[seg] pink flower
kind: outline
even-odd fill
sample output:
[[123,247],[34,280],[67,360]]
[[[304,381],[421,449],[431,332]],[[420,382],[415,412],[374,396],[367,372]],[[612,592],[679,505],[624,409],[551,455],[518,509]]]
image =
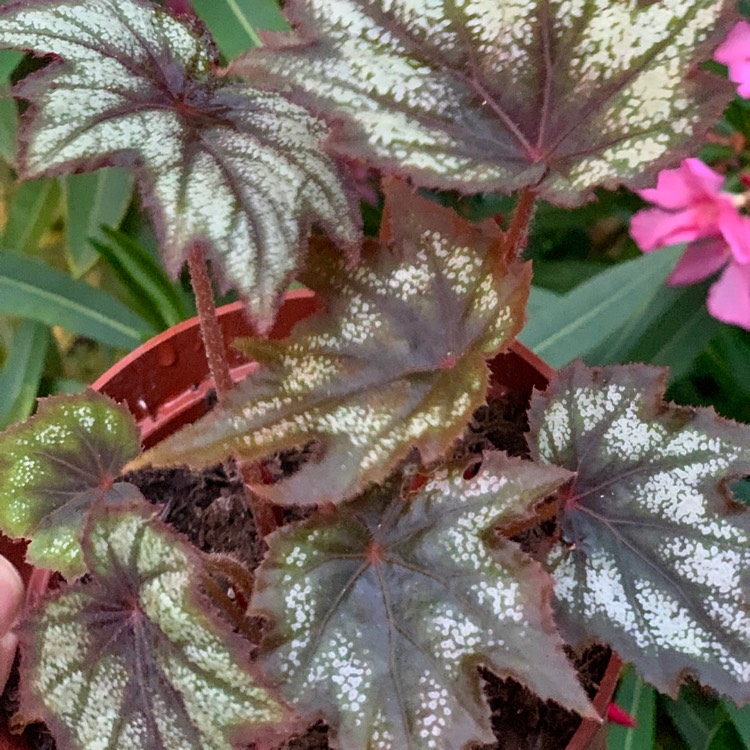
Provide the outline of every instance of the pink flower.
[[724,178],[697,159],[691,158],[683,161],[679,168],[659,173],[656,188],[640,191],[640,196],[656,207],[642,210],[633,215],[630,234],[643,252],[650,252],[681,242],[689,243],[685,252],[668,279],[670,285],[692,284],[705,278],[724,268],[722,275],[709,291],[708,308],[712,316],[724,322],[734,324],[750,330],[750,219],[739,212],[743,197],[720,191]]
[[750,98],[750,23],[744,20],[737,23],[724,41],[717,49],[714,56],[716,61],[728,66],[730,80],[739,84],[738,89],[739,95],[745,98]]

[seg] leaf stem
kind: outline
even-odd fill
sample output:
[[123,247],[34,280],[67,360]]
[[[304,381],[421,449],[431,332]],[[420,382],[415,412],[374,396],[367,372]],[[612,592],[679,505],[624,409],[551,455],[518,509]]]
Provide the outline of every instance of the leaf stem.
[[210,371],[216,390],[219,403],[223,400],[233,387],[224,341],[216,313],[212,286],[204,253],[200,247],[196,247],[188,254],[188,264],[200,325],[201,334]]
[[239,24],[244,30],[255,46],[259,47],[262,46],[262,41],[257,32],[247,19],[235,0],[227,0],[230,9],[236,18]]
[[504,234],[505,260],[512,261],[519,257],[526,247],[529,229],[535,208],[536,193],[533,187],[526,187],[520,192],[508,229]]
[[252,491],[251,486],[262,483],[260,468],[257,462],[240,462],[239,466],[245,487],[257,533],[262,540],[279,527],[273,504]]
[[499,527],[498,530],[504,538],[511,539],[547,521],[552,520],[557,518],[560,510],[560,497],[556,495],[552,501],[546,502],[536,509],[533,516],[519,520],[509,525]]
[[[223,337],[216,312],[211,281],[204,253],[200,247],[196,247],[188,254],[188,265],[199,319],[202,338],[210,372],[215,385],[218,402],[222,403],[234,386],[230,371]],[[248,503],[259,536],[263,538],[277,528],[273,506],[250,490],[251,485],[259,483],[260,471],[256,464],[240,463],[239,468],[245,484]]]

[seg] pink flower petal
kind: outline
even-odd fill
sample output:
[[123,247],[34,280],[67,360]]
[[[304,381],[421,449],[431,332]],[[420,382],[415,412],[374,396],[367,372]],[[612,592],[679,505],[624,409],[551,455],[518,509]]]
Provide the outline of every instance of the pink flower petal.
[[636,243],[643,252],[648,252],[682,242],[691,242],[705,234],[707,228],[699,212],[691,208],[675,212],[670,212],[657,208],[640,210],[631,218],[630,233]]
[[641,197],[648,202],[667,210],[676,210],[684,208],[689,205],[692,199],[692,192],[685,183],[681,168],[673,170],[664,170],[658,174],[657,188],[648,188],[637,192]]
[[725,40],[716,50],[713,58],[718,62],[726,65],[730,65],[738,61],[750,59],[750,25],[747,21],[741,20],[732,28]]
[[732,29],[725,40],[717,49],[714,56],[715,60],[728,66],[730,80],[739,84],[738,93],[744,97],[750,97],[750,23],[741,20]]
[[718,220],[718,226],[721,233],[729,245],[736,261],[741,264],[750,262],[750,218],[743,216],[733,204],[726,204],[721,207]]
[[710,287],[708,298],[708,308],[711,315],[721,321],[727,323],[737,325],[750,331],[750,264],[742,265],[735,263],[730,263],[718,281]]
[[679,168],[668,170],[662,170],[658,175],[656,188],[639,191],[639,195],[644,199],[663,209],[674,210],[686,207],[698,201],[713,197],[719,192],[724,182],[724,177],[711,169],[698,159],[694,158],[684,159]]
[[707,278],[722,268],[732,256],[727,245],[722,238],[707,238],[690,244],[667,279],[667,283],[674,286],[692,284]]
[[730,72],[730,80],[739,84],[738,89],[738,94],[744,98],[750,98],[750,61],[739,63],[732,66]]
[[694,197],[704,196],[705,197],[713,197],[719,193],[725,181],[725,176],[712,169],[699,159],[695,158],[688,158],[683,161],[682,165],[685,170],[685,177],[686,183],[692,188]]

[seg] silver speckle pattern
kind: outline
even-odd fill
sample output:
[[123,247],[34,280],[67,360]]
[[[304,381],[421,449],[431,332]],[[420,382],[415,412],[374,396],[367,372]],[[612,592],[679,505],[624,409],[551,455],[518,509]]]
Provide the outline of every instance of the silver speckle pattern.
[[262,727],[286,719],[285,708],[257,680],[243,654],[243,644],[202,609],[194,588],[203,571],[193,550],[171,531],[138,512],[100,509],[88,540],[83,542],[86,561],[93,577],[86,585],[78,583],[47,603],[26,627],[24,660],[32,689],[45,709],[45,718],[70,750],[141,750],[158,747],[167,750],[232,750],[234,731]]
[[83,394],[45,398],[34,416],[0,434],[0,529],[12,537],[23,537],[31,540],[27,553],[29,562],[37,567],[57,570],[70,579],[86,572],[79,542],[89,510],[98,500],[115,505],[141,496],[136,487],[124,482],[112,483],[129,460],[137,455],[140,449],[139,433],[134,420],[126,408],[95,392],[89,391]]
[[105,163],[135,167],[159,237],[160,250],[169,273],[177,276],[190,250],[199,242],[218,263],[222,280],[245,296],[252,316],[261,328],[269,327],[282,294],[302,258],[310,224],[318,221],[343,248],[353,254],[359,241],[357,206],[345,194],[337,168],[321,147],[330,132],[322,122],[282,96],[218,76],[214,71],[216,64],[201,33],[145,0],[39,0],[28,4],[14,4],[0,13],[0,45],[55,54],[65,61],[22,83],[16,93],[32,101],[34,114],[23,135],[20,165],[27,177],[96,168]]
[[647,3],[630,0],[296,0],[288,0],[285,9],[300,33],[274,50],[253,50],[235,66],[252,80],[262,77],[297,88],[301,101],[310,102],[337,122],[336,148],[352,156],[367,158],[386,168],[397,168],[427,185],[472,191],[509,190],[541,181],[540,196],[573,203],[597,185],[633,181],[660,162],[700,141],[706,122],[719,115],[733,95],[732,85],[699,72],[698,66],[720,42],[738,18],[733,0],[663,0]]
[[476,226],[460,219],[451,211],[414,194],[406,184],[392,181],[386,189],[390,210],[392,242],[390,247],[368,246],[360,264],[352,269],[325,244],[313,252],[302,281],[326,300],[327,312],[299,325],[290,337],[280,342],[247,343],[244,350],[262,364],[221,407],[144,454],[139,463],[209,465],[231,453],[250,460],[317,438],[325,447],[325,455],[274,487],[258,486],[257,491],[282,504],[310,504],[325,501],[339,502],[381,479],[415,446],[427,462],[439,458],[461,431],[475,409],[484,401],[487,382],[486,359],[508,344],[521,328],[530,279],[528,266],[516,262],[503,268],[494,257],[499,247],[499,231],[491,222]]
[[686,671],[741,703],[750,701],[750,602],[748,598],[750,562],[750,514],[728,499],[722,482],[750,473],[750,427],[719,419],[712,410],[662,405],[664,372],[643,366],[613,367],[589,370],[579,363],[562,370],[545,395],[536,395],[531,408],[532,450],[541,460],[578,472],[562,521],[565,545],[557,549],[549,560],[556,583],[556,610],[564,635],[574,640],[592,636],[608,643],[661,691],[673,691]]
[[497,454],[486,454],[483,467],[472,480],[463,479],[463,468],[443,469],[432,475],[423,489],[403,499],[396,479],[340,507],[333,515],[276,532],[269,541],[270,551],[257,573],[251,609],[270,615],[273,623],[263,664],[292,702],[304,711],[321,712],[336,729],[337,744],[349,750],[454,750],[471,741],[492,741],[485,704],[479,699],[477,662],[518,678],[534,691],[584,713],[591,710],[551,624],[548,597],[551,591],[549,577],[512,542],[499,540],[490,527],[526,516],[537,502],[569,477],[568,472]]

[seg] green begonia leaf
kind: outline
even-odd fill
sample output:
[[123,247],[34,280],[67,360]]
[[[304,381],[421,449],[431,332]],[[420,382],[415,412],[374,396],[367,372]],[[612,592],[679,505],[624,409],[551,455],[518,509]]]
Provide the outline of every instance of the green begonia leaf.
[[538,184],[541,197],[566,204],[582,201],[597,186],[645,186],[662,167],[697,149],[709,124],[718,118],[734,92],[725,80],[702,73],[697,66],[708,57],[738,18],[735,0],[670,0],[662,2],[535,0],[287,0],[284,10],[297,33],[268,36],[269,46],[249,53],[232,68],[252,79],[295,89],[298,99],[339,124],[333,145],[341,152],[414,177],[420,184],[479,192],[513,189]]
[[22,630],[24,713],[41,716],[53,731],[59,747],[68,750],[229,750],[235,743],[277,734],[270,725],[287,718],[282,704],[256,677],[246,655],[248,647],[208,610],[197,593],[197,583],[204,574],[196,551],[171,530],[149,518],[147,510],[100,508],[92,514],[92,522],[83,543],[86,563],[93,576],[58,593],[31,616]]
[[85,171],[107,165],[134,167],[157,230],[161,252],[168,271],[176,277],[190,251],[201,245],[216,262],[224,283],[246,296],[251,315],[263,330],[269,325],[282,295],[303,256],[310,223],[317,221],[343,246],[353,252],[358,241],[356,205],[344,193],[335,164],[321,150],[329,131],[323,123],[278,94],[260,90],[219,74],[214,46],[200,28],[145,0],[20,0],[0,10],[0,46],[26,49],[63,58],[21,82],[15,93],[33,104],[21,138],[20,168],[25,176]]
[[289,338],[280,342],[246,342],[244,349],[262,364],[218,409],[166,440],[130,465],[173,464],[210,465],[231,453],[251,461],[277,450],[319,439],[326,451],[319,461],[306,463],[297,474],[271,487],[260,486],[256,490],[281,503],[309,504],[325,501],[338,502],[361,491],[367,484],[382,480],[415,445],[427,462],[437,459],[460,434],[474,411],[484,400],[489,376],[485,360],[509,343],[521,327],[531,272],[527,264],[507,263],[501,257],[501,234],[492,220],[475,227],[440,205],[413,194],[404,183],[390,183],[384,220],[391,246],[366,245],[360,265],[349,269],[325,242],[312,256],[301,280],[325,299],[326,311],[300,324]]
[[58,396],[42,400],[36,416],[0,434],[0,529],[10,536],[31,538],[27,553],[30,563],[39,567],[57,569],[69,578],[85,572],[80,546],[80,539],[88,512],[95,503],[117,504],[140,497],[139,490],[127,483],[114,481],[128,461],[138,454],[140,449],[139,434],[134,420],[128,411],[102,395],[90,391],[82,395]]
[[493,525],[531,516],[533,506],[570,477],[566,470],[543,466],[497,454],[487,454],[479,473],[470,480],[463,479],[463,467],[438,470],[415,495],[403,498],[397,478],[328,514],[276,532],[269,539],[269,553],[257,572],[251,610],[272,617],[272,625],[260,657],[262,665],[299,709],[320,713],[336,730],[337,746],[349,750],[456,750],[472,740],[493,742],[487,705],[484,701],[477,666],[483,664],[502,675],[511,675],[539,694],[589,716],[593,711],[564,652],[552,622],[549,601],[551,582],[539,564],[495,532]]
[[731,497],[726,485],[734,476],[750,474],[750,427],[719,419],[712,410],[665,405],[661,400],[666,379],[665,370],[640,365],[589,369],[578,362],[559,373],[545,394],[535,394],[530,413],[532,455],[577,472],[561,517],[562,544],[551,555],[548,563],[555,579],[556,619],[565,637],[573,643],[591,636],[608,643],[658,689],[675,694],[681,678],[688,673],[741,703],[750,701],[750,515]]

